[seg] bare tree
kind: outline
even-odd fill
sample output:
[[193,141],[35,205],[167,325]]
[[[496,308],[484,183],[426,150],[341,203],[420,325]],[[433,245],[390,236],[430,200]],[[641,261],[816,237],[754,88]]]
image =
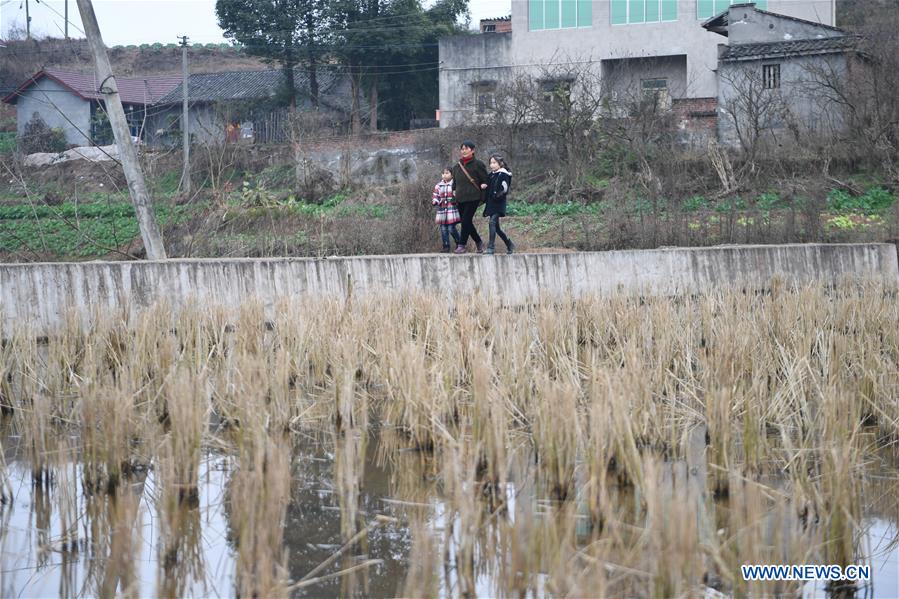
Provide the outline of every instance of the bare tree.
[[655,208],[663,193],[663,184],[657,171],[664,156],[670,155],[670,149],[675,141],[675,116],[671,106],[671,94],[680,95],[685,91],[678,87],[668,88],[644,88],[642,78],[626,63],[639,58],[620,62],[623,66],[604,69],[603,75],[604,85],[608,91],[604,97],[604,117],[600,124],[605,137],[613,143],[623,146],[638,164],[638,180]]
[[588,177],[595,168],[597,157],[614,147],[624,147],[629,155],[636,156],[639,167],[638,177],[650,197],[657,201],[662,193],[662,183],[652,164],[675,142],[676,120],[668,93],[681,94],[681,89],[644,90],[639,76],[634,77],[628,68],[599,70],[599,61],[582,58],[555,59],[529,72],[520,72],[498,85],[489,120],[504,135],[506,146],[513,147],[525,143],[535,144],[535,137],[544,138],[552,145],[558,164],[555,188],[557,195],[586,190]]
[[524,133],[537,131],[553,145],[559,163],[558,176],[555,186],[557,193],[575,188],[581,184],[600,143],[595,121],[602,113],[604,88],[595,67],[597,61],[565,59],[554,60],[529,72],[520,72],[497,86],[496,100],[490,108],[489,121],[503,131],[509,148],[517,146]]
[[593,64],[586,61],[573,61],[567,65],[542,67],[535,81],[538,87],[534,111],[537,119],[546,125],[547,131],[556,148],[561,163],[560,172],[572,188],[580,185],[588,171],[590,163],[598,152],[603,142],[596,126],[596,120],[601,116],[606,97],[604,83]]
[[807,85],[821,98],[839,111],[843,126],[842,139],[850,145],[854,154],[868,160],[885,171],[893,181],[899,184],[899,94],[899,39],[894,35],[899,21],[899,14],[867,26],[839,60],[822,61],[806,67],[808,75]]
[[525,135],[537,120],[536,111],[537,85],[533,77],[519,75],[497,83],[492,102],[489,98],[483,103],[476,97],[479,105],[475,110],[483,109],[486,113],[487,119],[494,127],[502,140],[502,145],[512,158],[523,150],[522,146],[529,145],[533,140]]
[[786,124],[790,116],[788,108],[780,89],[771,81],[765,81],[762,64],[742,64],[732,67],[719,67],[720,85],[726,85],[723,95],[724,100],[720,107],[728,124],[732,126],[744,155],[746,168],[751,172],[755,170],[755,162],[767,136],[775,136]]

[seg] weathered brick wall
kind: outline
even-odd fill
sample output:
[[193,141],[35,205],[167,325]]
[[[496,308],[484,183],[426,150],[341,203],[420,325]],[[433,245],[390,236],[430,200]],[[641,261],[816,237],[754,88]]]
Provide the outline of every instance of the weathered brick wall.
[[487,32],[485,28],[489,25],[495,26],[494,33],[507,33],[512,31],[512,25],[511,18],[505,18],[501,19],[482,19],[480,22],[480,32],[483,33]]
[[710,140],[715,140],[717,136],[717,98],[697,98],[675,99],[672,103],[672,109],[677,116],[682,144],[693,147],[705,147]]

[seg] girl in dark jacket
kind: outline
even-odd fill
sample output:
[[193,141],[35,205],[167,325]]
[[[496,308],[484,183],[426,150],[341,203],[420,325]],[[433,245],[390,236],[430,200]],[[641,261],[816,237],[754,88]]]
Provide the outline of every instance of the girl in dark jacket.
[[500,227],[500,218],[506,216],[507,196],[511,187],[511,173],[501,155],[495,154],[490,157],[489,166],[488,184],[486,198],[486,204],[483,215],[489,218],[489,239],[485,254],[495,254],[495,239],[497,235],[502,239],[506,246],[508,254],[512,254],[515,247],[513,243]]

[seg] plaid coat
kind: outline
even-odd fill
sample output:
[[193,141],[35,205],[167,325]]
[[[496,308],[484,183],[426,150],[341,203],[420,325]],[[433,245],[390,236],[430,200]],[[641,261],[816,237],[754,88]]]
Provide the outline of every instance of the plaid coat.
[[461,221],[453,190],[453,182],[444,182],[441,180],[434,188],[432,199],[432,204],[437,207],[435,222],[440,225],[450,225],[458,223]]

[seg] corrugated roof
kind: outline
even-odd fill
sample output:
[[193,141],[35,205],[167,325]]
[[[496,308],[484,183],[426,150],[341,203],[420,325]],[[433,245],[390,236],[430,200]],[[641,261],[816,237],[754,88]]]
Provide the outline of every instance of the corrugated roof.
[[[261,99],[275,97],[284,80],[284,72],[279,69],[193,74],[189,75],[188,86],[190,102],[214,102]],[[182,87],[179,79],[176,86],[165,96],[159,99],[159,104],[178,103],[182,101]],[[327,73],[321,72],[318,77],[321,93],[326,94],[335,84],[336,78]],[[295,74],[295,87],[302,95],[308,92],[308,79],[304,72],[297,70]]]
[[724,48],[720,60],[741,60],[771,56],[791,56],[840,52],[856,48],[859,39],[855,36],[840,36],[838,37],[759,43],[733,44]]
[[[2,100],[9,103],[15,103],[19,95],[24,92],[32,85],[45,77],[50,78],[84,99],[97,100],[103,99],[103,94],[99,92],[100,82],[95,72],[82,72],[59,69],[45,69],[40,71],[21,84],[11,93]],[[153,104],[181,83],[181,78],[176,76],[149,76],[145,77],[115,77],[120,97],[123,103],[134,104]]]

